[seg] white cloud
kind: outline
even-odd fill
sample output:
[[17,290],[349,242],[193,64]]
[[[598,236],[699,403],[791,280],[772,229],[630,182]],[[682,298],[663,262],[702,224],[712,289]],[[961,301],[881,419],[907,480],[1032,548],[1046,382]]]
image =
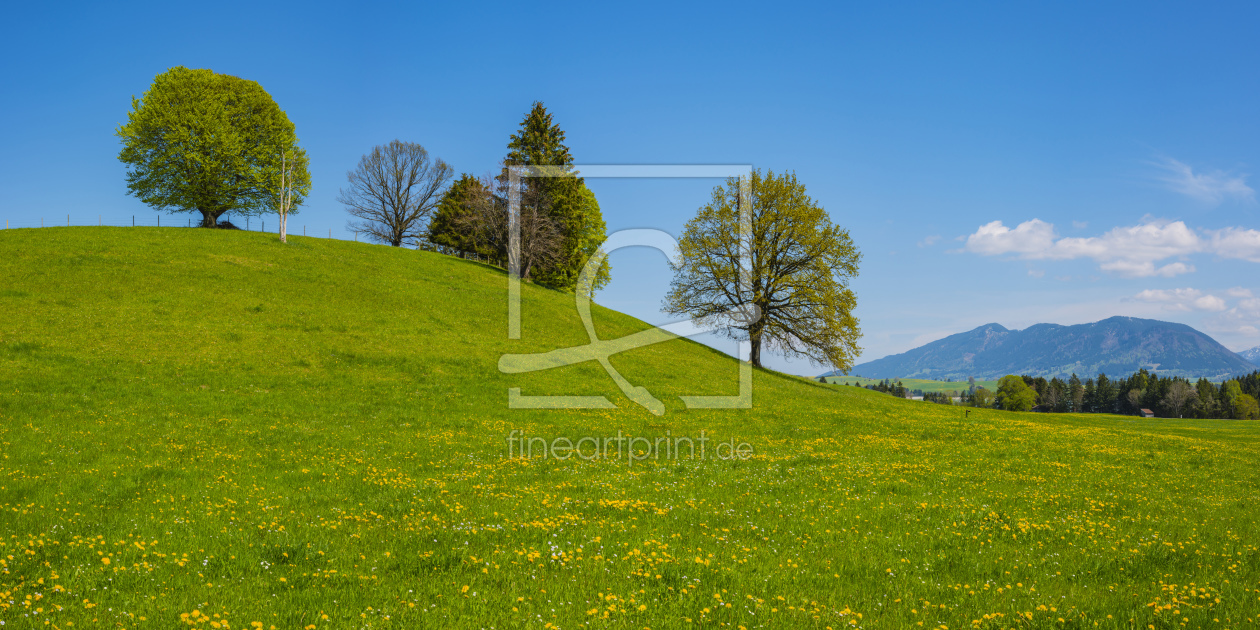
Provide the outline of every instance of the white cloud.
[[1238,298],[1248,298],[1253,297],[1252,291],[1242,287],[1236,287],[1226,290],[1225,292],[1228,296]]
[[929,247],[936,243],[941,237],[938,235],[932,235],[925,238],[917,243],[918,247]]
[[1144,290],[1129,298],[1125,298],[1121,301],[1131,302],[1135,301],[1161,304],[1164,310],[1186,312],[1193,310],[1213,312],[1218,312],[1226,310],[1228,304],[1221,298],[1211,294],[1204,294],[1201,290],[1187,287],[1174,289],[1150,289]]
[[1088,226],[1088,222],[1082,221],[1078,221],[1074,220],[1071,222],[1074,229],[1083,229]]
[[1208,173],[1201,172],[1197,173],[1189,165],[1174,159],[1167,158],[1155,164],[1167,173],[1159,178],[1172,190],[1179,193],[1206,203],[1218,204],[1227,199],[1250,200],[1254,198],[1254,191],[1246,182],[1247,175],[1235,175],[1219,171]]
[[994,221],[982,226],[973,234],[967,237],[964,247],[966,251],[985,255],[1018,254],[1031,258],[1042,258],[1041,253],[1052,247],[1055,235],[1053,225],[1034,218],[1020,224],[1013,230],[1004,226],[1002,221]]
[[1130,277],[1174,276],[1195,271],[1193,266],[1178,262],[1159,266],[1155,264],[1163,259],[1190,254],[1202,250],[1202,242],[1199,236],[1181,221],[1171,222],[1152,220],[1133,226],[1115,228],[1098,237],[1071,237],[1057,238],[1053,225],[1038,219],[1022,222],[1012,230],[998,220],[984,225],[966,239],[964,250],[984,255],[1014,254],[1027,259],[1067,260],[1087,257],[1098,262],[1102,270]]
[[1201,248],[1200,238],[1182,222],[1151,221],[1128,227],[1117,227],[1098,237],[1059,239],[1047,254],[1049,258],[1064,259],[1087,257],[1100,261],[1153,262],[1166,258],[1194,253]]
[[1222,257],[1240,259],[1260,263],[1260,231],[1253,229],[1247,229],[1235,227],[1208,232],[1211,238],[1211,250]]
[[1197,310],[1220,312],[1226,309],[1226,304],[1224,300],[1214,295],[1206,295],[1193,301],[1193,305]]
[[1236,306],[1222,310],[1205,323],[1207,328],[1210,332],[1236,336],[1231,344],[1241,344],[1246,349],[1257,345],[1257,333],[1260,333],[1260,299],[1254,298],[1246,298],[1239,301]]
[[1159,289],[1154,290],[1150,289],[1144,290],[1127,300],[1134,300],[1148,302],[1183,302],[1195,299],[1203,296],[1202,291],[1192,288],[1180,288],[1171,290]]
[[1154,276],[1171,277],[1195,271],[1195,267],[1180,262],[1167,264],[1157,268],[1151,261],[1141,262],[1129,260],[1120,260],[1101,263],[1100,270],[1114,272],[1127,277],[1149,277]]
[[1045,273],[1044,270],[1030,269],[1027,272],[1030,277],[1039,278],[1043,277]]
[[975,233],[966,236],[962,250],[983,255],[1012,255],[1031,260],[1068,260],[1086,258],[1096,260],[1101,270],[1128,277],[1171,277],[1194,272],[1196,267],[1186,262],[1159,263],[1169,258],[1183,258],[1194,253],[1212,253],[1224,258],[1260,263],[1260,230],[1238,227],[1195,231],[1182,222],[1153,219],[1147,216],[1138,225],[1117,227],[1096,237],[1059,237],[1053,224],[1035,218],[1008,229],[1000,220],[981,225]]

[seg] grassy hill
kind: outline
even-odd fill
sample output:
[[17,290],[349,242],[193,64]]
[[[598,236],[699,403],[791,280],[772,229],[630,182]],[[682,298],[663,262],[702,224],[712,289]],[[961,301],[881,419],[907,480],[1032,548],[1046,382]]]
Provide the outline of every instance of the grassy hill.
[[[686,410],[677,396],[735,394],[736,362],[695,342],[676,340],[616,355],[611,361],[632,384],[645,386],[669,407],[660,418],[629,402],[594,362],[519,376],[499,373],[498,356],[587,343],[570,295],[524,286],[523,339],[507,340],[503,272],[435,254],[297,236],[287,247],[265,234],[157,228],[54,228],[0,232],[0,619],[8,627],[212,628],[749,627],[1236,627],[1260,621],[1259,430],[1251,423],[971,412],[756,371],[752,410]],[[689,436],[751,444],[752,459],[509,459],[506,438],[514,430],[540,437]],[[525,394],[608,395],[617,410],[513,410],[506,405],[510,386]],[[636,319],[595,307],[596,327],[605,339],[646,328]]]

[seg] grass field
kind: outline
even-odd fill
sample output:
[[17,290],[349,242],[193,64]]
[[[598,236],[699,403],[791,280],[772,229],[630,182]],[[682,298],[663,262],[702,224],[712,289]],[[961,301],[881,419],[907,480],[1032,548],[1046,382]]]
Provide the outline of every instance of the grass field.
[[[428,253],[298,237],[285,247],[266,234],[147,228],[54,228],[0,232],[0,616],[5,628],[741,628],[1098,628],[1252,627],[1260,618],[1260,432],[1255,423],[1010,413],[924,404],[757,370],[751,410],[686,410],[677,396],[736,393],[736,363],[698,344],[676,340],[616,355],[611,361],[630,382],[646,387],[669,407],[659,418],[628,402],[597,363],[514,376],[497,371],[498,356],[587,343],[570,296],[525,285],[523,339],[506,339],[504,274],[484,266]],[[509,459],[506,438],[514,430],[529,436],[699,436],[749,443],[752,459]],[[535,394],[606,395],[620,407],[612,410],[515,410],[507,408],[508,387]],[[596,307],[600,336],[611,339],[645,328],[640,321]]]
[[[920,390],[924,392],[960,392],[966,390],[969,386],[968,381],[957,381],[951,382],[921,379],[899,379],[903,385],[910,390]],[[854,382],[863,387],[880,383],[885,379],[862,378],[858,376],[834,376],[826,378],[827,384],[834,384],[840,386],[852,386]],[[977,387],[982,387],[992,391],[996,391],[997,381],[993,380],[985,381],[977,380],[975,383]],[[894,381],[898,379],[890,379]]]

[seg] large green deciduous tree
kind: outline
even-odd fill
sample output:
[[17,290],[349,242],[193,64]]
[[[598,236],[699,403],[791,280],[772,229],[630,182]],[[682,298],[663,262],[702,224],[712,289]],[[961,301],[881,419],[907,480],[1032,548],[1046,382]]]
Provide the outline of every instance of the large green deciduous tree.
[[[683,315],[705,324],[724,328],[733,337],[751,342],[750,363],[760,367],[762,346],[848,372],[860,351],[857,342],[861,334],[858,321],[853,315],[857,299],[847,284],[857,273],[861,255],[847,231],[832,223],[826,211],[809,196],[794,174],[753,171],[741,201],[739,178],[732,178],[714,189],[712,198],[686,226],[680,242],[680,259],[663,309],[670,314]],[[748,203],[752,229],[745,239],[740,233],[740,203]]]
[[[516,133],[511,136],[505,166],[550,166],[553,174],[558,170],[564,176],[554,177],[525,177],[523,187],[534,189],[535,195],[522,195],[522,200],[533,199],[543,206],[542,211],[554,221],[562,237],[560,249],[554,261],[541,265],[532,272],[535,282],[558,288],[576,290],[580,272],[589,258],[596,253],[607,237],[606,228],[598,202],[581,177],[573,171],[573,159],[569,148],[564,144],[565,134],[542,103],[535,102]],[[592,286],[585,289],[592,292],[606,285],[610,279],[610,267],[606,258],[598,270]]]
[[[293,123],[259,83],[207,70],[176,67],[159,74],[141,98],[133,98],[127,122],[115,131],[123,145],[118,158],[127,166],[128,192],[159,211],[201,213],[203,226],[213,227],[224,213],[255,215],[276,211],[281,200],[285,200],[290,214],[302,203],[310,188],[304,151],[298,147]],[[291,164],[301,165],[298,173],[287,167]]]
[[1007,375],[999,380],[997,392],[997,403],[1003,409],[1010,411],[1029,411],[1037,404],[1037,392],[1027,385],[1021,376]]
[[1247,420],[1260,418],[1260,404],[1255,397],[1248,394],[1242,394],[1235,400],[1234,413],[1235,419]]

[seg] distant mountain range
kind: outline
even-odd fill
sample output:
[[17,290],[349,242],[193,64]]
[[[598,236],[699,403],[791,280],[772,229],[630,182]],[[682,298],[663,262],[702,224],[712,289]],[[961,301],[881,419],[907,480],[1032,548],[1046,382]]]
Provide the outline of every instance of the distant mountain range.
[[1241,357],[1245,360],[1259,367],[1260,367],[1260,345],[1247,350],[1237,353]]
[[1207,335],[1183,324],[1118,316],[1093,323],[1068,326],[1052,324],[1038,324],[1015,332],[995,323],[950,336],[903,353],[856,365],[850,373],[870,378],[906,378],[966,380],[970,375],[980,380],[991,380],[1009,374],[1065,378],[1074,372],[1083,379],[1102,372],[1114,377],[1124,377],[1143,368],[1163,376],[1204,377],[1214,380],[1255,371],[1260,357],[1260,347],[1239,354],[1230,351]]

